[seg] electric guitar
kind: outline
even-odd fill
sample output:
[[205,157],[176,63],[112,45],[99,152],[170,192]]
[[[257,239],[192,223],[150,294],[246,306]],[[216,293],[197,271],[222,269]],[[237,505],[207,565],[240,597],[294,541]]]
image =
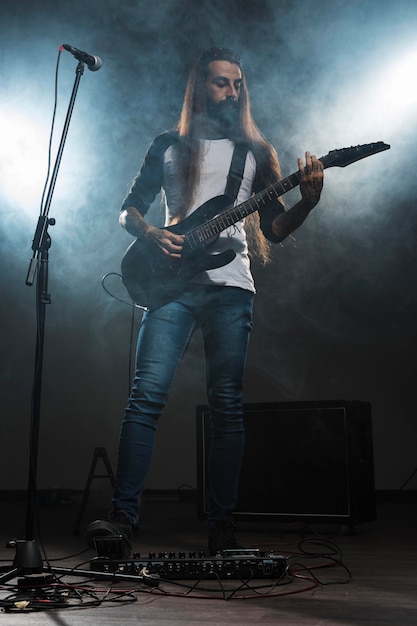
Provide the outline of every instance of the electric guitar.
[[[236,206],[231,205],[231,199],[224,195],[215,197],[206,202],[183,220],[166,229],[176,234],[185,235],[181,259],[173,259],[165,255],[156,244],[145,238],[138,238],[127,248],[121,263],[122,280],[132,300],[138,305],[146,309],[154,309],[165,304],[181,294],[189,280],[199,272],[224,266],[233,260],[235,254],[233,250],[227,250],[219,254],[210,254],[210,246],[222,231],[299,185],[300,181],[299,171],[275,183]],[[334,167],[343,167],[367,157],[390,148],[388,144],[377,142],[346,148],[333,150],[319,159],[325,168]]]

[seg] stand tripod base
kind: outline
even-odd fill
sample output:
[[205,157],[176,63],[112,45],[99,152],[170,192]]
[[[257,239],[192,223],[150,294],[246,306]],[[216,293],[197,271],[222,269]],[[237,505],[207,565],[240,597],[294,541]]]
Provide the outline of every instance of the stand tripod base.
[[8,543],[9,548],[15,548],[16,552],[12,568],[0,576],[0,584],[21,575],[28,575],[39,574],[43,572],[43,561],[37,544],[33,541],[16,540]]
[[[98,572],[93,569],[89,570],[83,570],[75,568],[67,568],[53,567],[52,569],[44,567],[42,557],[35,541],[31,541],[18,540],[8,542],[8,547],[12,548],[16,548],[16,554],[12,565],[10,569],[6,567],[0,568],[0,572],[5,572],[0,575],[0,584],[4,583],[18,577],[39,575],[46,572],[55,574],[88,577],[95,579],[96,578],[104,580],[119,581],[127,580],[133,582],[140,582],[147,586],[154,587],[159,586],[159,578],[152,575],[142,574],[126,574],[111,572]],[[51,581],[49,577],[45,582],[49,585]],[[25,581],[27,583],[29,579]]]

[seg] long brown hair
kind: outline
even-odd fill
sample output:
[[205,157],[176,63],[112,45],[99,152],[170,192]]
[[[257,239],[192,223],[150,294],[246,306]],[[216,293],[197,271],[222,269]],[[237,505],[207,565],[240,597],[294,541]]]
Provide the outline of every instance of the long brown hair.
[[[191,205],[199,181],[200,151],[200,142],[197,140],[204,136],[206,117],[206,83],[209,73],[209,64],[216,60],[224,60],[237,65],[242,73],[242,80],[238,102],[239,122],[235,135],[231,139],[236,142],[242,141],[246,143],[254,155],[257,165],[257,172],[265,187],[281,179],[281,170],[277,153],[273,146],[268,142],[259,129],[253,119],[251,111],[249,95],[241,60],[238,54],[232,50],[224,48],[212,48],[203,52],[194,65],[191,71],[186,88],[181,114],[177,126],[178,134],[182,140],[178,144],[178,173],[184,184],[183,195],[184,201],[183,210],[177,218],[182,219]],[[246,227],[251,254],[265,263],[269,260],[269,243],[260,231],[258,214],[255,212],[246,219]]]

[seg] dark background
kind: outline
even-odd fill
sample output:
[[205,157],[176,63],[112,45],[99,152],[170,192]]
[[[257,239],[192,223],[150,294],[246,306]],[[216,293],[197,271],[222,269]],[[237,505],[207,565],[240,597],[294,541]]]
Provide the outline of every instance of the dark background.
[[[102,58],[103,66],[96,74],[86,70],[82,78],[50,213],[57,221],[51,233],[49,284],[52,300],[47,309],[39,458],[40,488],[83,488],[95,446],[105,446],[114,465],[119,426],[128,391],[131,336],[131,310],[101,289],[102,274],[119,271],[120,260],[131,239],[118,225],[118,210],[125,193],[153,136],[177,121],[189,69],[201,49],[211,45],[235,47],[242,53],[252,98],[253,112],[262,130],[278,149],[284,176],[296,171],[296,158],[308,149],[322,157],[331,149],[383,140],[392,149],[343,169],[327,169],[325,189],[319,206],[292,239],[274,248],[272,264],[266,268],[254,267],[258,290],[253,337],[248,361],[245,400],[249,402],[352,399],[372,402],[376,479],[378,489],[398,489],[417,466],[416,372],[416,249],[417,11],[415,0],[232,1],[146,0],[3,0],[0,6],[0,87],[1,371],[0,489],[20,489],[26,486],[30,408],[36,336],[35,288],[24,285],[47,167],[47,150],[52,116],[55,68],[59,46],[64,42]],[[196,337],[179,371],[161,425],[148,487],[174,489],[184,484],[195,486],[195,406],[205,402],[204,376],[200,340]],[[60,136],[78,62],[66,51],[60,59],[57,117],[53,159]],[[117,279],[111,276],[106,284],[117,296],[126,297]],[[298,199],[298,190],[287,196],[289,205]],[[156,224],[160,214],[156,204],[151,216]],[[141,316],[137,310],[134,321],[135,333]],[[416,488],[416,478],[407,487]]]

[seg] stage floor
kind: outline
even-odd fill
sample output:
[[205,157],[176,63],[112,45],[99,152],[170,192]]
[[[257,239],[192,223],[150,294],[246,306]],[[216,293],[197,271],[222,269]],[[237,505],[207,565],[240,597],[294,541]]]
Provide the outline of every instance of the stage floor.
[[[390,498],[378,503],[377,520],[358,525],[352,534],[342,533],[338,526],[239,522],[237,537],[241,544],[268,554],[286,556],[289,573],[283,580],[258,579],[248,580],[158,580],[158,587],[150,587],[138,579],[118,581],[89,580],[87,575],[73,576],[67,573],[63,576],[61,567],[88,570],[97,553],[85,547],[84,530],[89,522],[103,515],[105,510],[90,501],[80,524],[80,534],[74,534],[82,494],[73,494],[49,502],[42,497],[39,509],[40,536],[35,534],[36,545],[44,549],[50,564],[58,571],[62,586],[32,592],[32,605],[38,609],[29,613],[31,605],[1,613],[1,625],[20,624],[100,625],[105,626],[138,624],[179,626],[185,624],[246,625],[259,623],[301,626],[355,624],[359,625],[414,626],[417,622],[417,500]],[[198,519],[195,499],[174,494],[149,494],[144,499],[141,526],[134,538],[133,551],[145,558],[151,553],[196,553],[206,550],[206,523]],[[24,539],[26,532],[26,501],[3,494],[1,501],[0,554],[3,569],[10,570],[16,550],[4,548],[11,539]],[[0,599],[10,598],[16,589],[17,577],[1,586]],[[26,586],[38,588],[45,584],[44,576],[34,574],[26,578]],[[27,599],[27,590],[18,594],[17,601]],[[57,598],[67,608],[60,608]]]

